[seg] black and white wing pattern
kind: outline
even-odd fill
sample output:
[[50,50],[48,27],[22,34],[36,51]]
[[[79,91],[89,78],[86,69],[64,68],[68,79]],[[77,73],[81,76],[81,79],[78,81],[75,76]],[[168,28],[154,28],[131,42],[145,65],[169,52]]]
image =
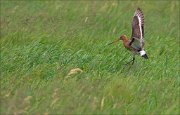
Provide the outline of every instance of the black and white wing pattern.
[[142,12],[140,8],[137,8],[133,17],[132,26],[132,33],[130,45],[134,48],[138,50],[142,50],[144,46],[144,17]]

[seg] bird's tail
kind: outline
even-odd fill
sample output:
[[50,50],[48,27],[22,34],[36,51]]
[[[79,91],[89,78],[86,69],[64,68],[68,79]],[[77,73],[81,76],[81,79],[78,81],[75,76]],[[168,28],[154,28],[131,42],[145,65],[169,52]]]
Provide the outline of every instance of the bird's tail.
[[145,51],[143,50],[142,50],[139,52],[141,56],[142,57],[146,59],[148,59],[148,57]]

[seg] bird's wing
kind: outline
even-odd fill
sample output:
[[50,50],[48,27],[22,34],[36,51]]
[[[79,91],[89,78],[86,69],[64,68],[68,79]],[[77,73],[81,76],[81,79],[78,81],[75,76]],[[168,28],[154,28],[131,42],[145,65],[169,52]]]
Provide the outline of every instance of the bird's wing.
[[140,8],[138,8],[135,12],[133,19],[132,26],[132,33],[130,45],[134,48],[138,50],[142,50],[144,46],[144,17],[142,12]]

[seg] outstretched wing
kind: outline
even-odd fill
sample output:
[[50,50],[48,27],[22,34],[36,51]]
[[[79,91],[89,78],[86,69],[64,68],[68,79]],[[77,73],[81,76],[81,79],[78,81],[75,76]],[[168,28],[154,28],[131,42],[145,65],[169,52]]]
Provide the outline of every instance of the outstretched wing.
[[142,50],[144,46],[144,17],[142,12],[140,8],[136,8],[138,9],[136,10],[133,18],[132,27],[132,33],[130,45],[134,48],[138,50]]

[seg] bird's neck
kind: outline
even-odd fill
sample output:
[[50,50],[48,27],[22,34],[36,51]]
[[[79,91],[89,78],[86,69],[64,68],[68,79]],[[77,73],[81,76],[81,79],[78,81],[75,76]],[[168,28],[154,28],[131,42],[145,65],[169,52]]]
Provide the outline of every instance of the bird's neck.
[[129,41],[127,37],[125,37],[121,40],[123,40],[123,43],[127,43]]

